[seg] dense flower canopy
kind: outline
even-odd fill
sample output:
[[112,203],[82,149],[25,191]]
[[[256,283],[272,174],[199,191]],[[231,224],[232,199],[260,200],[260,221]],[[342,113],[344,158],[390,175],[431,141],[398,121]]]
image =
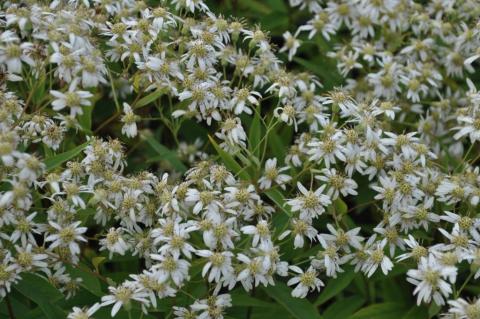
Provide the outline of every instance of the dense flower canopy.
[[[480,4],[476,1],[435,0],[423,5],[412,0],[362,0],[346,1],[290,0],[291,10],[307,18],[293,30],[285,30],[282,39],[271,39],[269,32],[238,17],[227,17],[212,11],[203,0],[171,0],[148,4],[141,1],[57,0],[50,3],[39,1],[5,1],[0,14],[0,297],[6,301],[19,283],[32,278],[46,279],[69,299],[91,288],[89,279],[100,281],[94,301],[58,310],[70,319],[98,318],[106,308],[110,315],[160,312],[169,304],[168,314],[176,318],[224,318],[236,303],[235,297],[253,298],[256,287],[284,287],[293,298],[310,298],[321,293],[330,282],[346,273],[359,273],[358,278],[388,280],[399,273],[419,305],[426,304],[433,316],[440,312],[443,318],[479,318],[478,290],[467,288],[480,277],[480,167],[480,97],[476,67],[480,58]],[[115,275],[122,260],[135,261],[137,268]],[[308,61],[312,50],[324,54],[324,66]],[[89,275],[81,277],[75,268]]]

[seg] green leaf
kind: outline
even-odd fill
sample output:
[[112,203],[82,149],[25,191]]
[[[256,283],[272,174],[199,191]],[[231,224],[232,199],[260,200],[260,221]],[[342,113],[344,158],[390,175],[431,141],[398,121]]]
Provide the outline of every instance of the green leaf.
[[29,273],[22,273],[22,280],[14,287],[24,295],[28,297],[32,300],[36,302],[46,301],[53,302],[63,299],[64,297],[60,291],[53,286],[45,279],[35,274]]
[[239,5],[243,5],[241,6],[248,9],[249,10],[253,10],[250,12],[255,12],[263,14],[269,14],[272,10],[271,8],[266,5],[261,2],[263,1],[247,0],[241,0],[243,1],[239,1]]
[[354,278],[356,274],[352,269],[343,273],[339,274],[337,278],[329,280],[326,286],[320,294],[319,298],[315,302],[316,307],[317,306],[321,305],[330,299],[336,296],[348,286],[350,285]]
[[[134,319],[132,318],[139,319],[137,318],[149,319],[164,318],[166,317],[161,317],[155,316],[148,314],[142,314],[140,307],[138,307],[136,302],[132,302],[132,309],[130,315],[128,313],[125,309],[124,307],[121,307],[119,312],[115,315],[114,319]],[[112,319],[111,312],[111,307],[102,307],[94,314],[94,318],[97,319]]]
[[365,300],[363,297],[358,296],[350,297],[336,301],[329,306],[323,313],[324,319],[328,319],[347,318],[357,310],[364,304]]
[[46,166],[46,171],[50,171],[66,162],[66,161],[70,160],[76,156],[81,153],[81,152],[90,142],[88,141],[66,152],[57,155],[52,157],[46,158],[44,162]]
[[99,271],[98,268],[100,265],[101,264],[106,260],[106,257],[99,256],[97,257],[92,258],[92,263],[94,267],[98,274]]
[[[337,85],[342,83],[343,78],[338,72],[335,65],[331,61],[331,60],[319,55],[316,61],[307,60],[299,57],[294,57],[293,60],[302,66],[306,68],[314,73],[319,76],[325,89],[330,89]],[[316,38],[321,38],[320,36]]]
[[[409,269],[405,264],[398,263],[394,265],[393,269],[389,272],[388,277],[392,278],[406,274]],[[377,272],[371,277],[369,281],[374,282],[381,282],[385,280],[385,276],[380,273]]]
[[273,215],[273,223],[278,235],[280,235],[279,232],[283,230],[290,219],[292,215],[288,205],[286,205],[286,201],[282,193],[277,189],[273,188],[265,192],[265,195],[273,201],[276,205],[284,214],[277,214]]
[[64,318],[66,316],[61,309],[53,303],[64,298],[62,294],[45,279],[37,275],[30,273],[22,273],[22,280],[14,288],[29,299],[35,302],[40,308],[47,318],[52,319]]
[[423,319],[428,318],[428,309],[424,307],[421,307],[415,306],[409,310],[402,318],[403,319]]
[[286,13],[288,13],[289,8],[284,1],[280,0],[266,0],[265,2],[269,4],[270,8],[271,8],[277,12]]
[[230,170],[241,178],[245,180],[250,180],[250,178],[247,172],[242,168],[240,164],[239,165],[232,156],[221,148],[209,134],[208,137],[210,141],[210,142],[217,152],[222,160],[223,164]]
[[397,303],[392,303],[388,302],[386,303],[374,304],[366,307],[358,311],[353,315],[348,318],[350,319],[395,319],[402,318],[405,313],[405,305]]
[[[279,307],[277,304],[276,308],[253,308],[251,312],[251,319],[294,319],[294,317],[292,316],[283,309],[283,307]],[[244,310],[242,313],[232,317],[229,319],[233,319],[246,318]]]
[[278,133],[273,131],[268,135],[268,139],[267,146],[271,151],[273,155],[277,158],[280,163],[284,160],[287,150],[288,151],[287,147],[284,142],[277,134]]
[[428,309],[428,318],[433,318],[440,312],[441,308],[442,307],[433,302]]
[[45,97],[46,89],[45,85],[46,81],[46,77],[45,73],[42,73],[40,77],[36,82],[34,86],[34,92],[32,95],[32,100],[33,104],[38,105],[40,105],[42,101]]
[[78,220],[82,221],[82,224],[87,224],[87,223],[89,219],[90,218],[95,215],[96,211],[96,209],[95,208],[98,202],[93,196],[88,202],[88,205],[92,205],[91,206],[84,209],[80,209],[78,210],[76,215]]
[[295,298],[291,296],[291,289],[287,285],[279,281],[273,286],[262,287],[263,290],[271,297],[281,306],[291,314],[294,318],[301,319],[318,319],[322,318],[322,317],[314,306],[307,299]]
[[[43,315],[42,309],[39,307],[37,307],[21,316],[23,317],[20,318],[25,319],[43,319],[47,318],[47,317]],[[14,310],[15,315],[16,314],[16,310]]]
[[[14,292],[13,293],[9,293],[9,301],[11,305],[15,318],[25,318],[26,314],[30,312],[30,308],[26,306],[23,302],[17,299],[17,297],[23,298],[23,296],[20,296]],[[7,304],[6,299],[7,298],[2,298],[4,299],[0,301],[0,318],[10,318]]]
[[162,96],[166,92],[165,88],[158,88],[158,89],[147,95],[139,100],[138,101],[135,105],[134,107],[137,108],[139,108],[149,104],[153,102]]
[[283,195],[278,189],[273,188],[265,192],[266,195],[283,211],[287,216],[291,217],[292,215],[286,204],[286,201]]
[[334,201],[334,205],[336,213],[341,216],[342,215],[346,214],[348,212],[348,208],[347,204],[341,199],[339,198]]
[[277,306],[273,303],[267,302],[257,298],[252,297],[241,291],[233,291],[231,294],[233,307],[234,306],[241,307],[264,307],[262,308],[269,307],[273,308]]
[[397,280],[398,279],[393,277],[389,277],[389,280],[379,280],[380,287],[376,286],[376,288],[381,296],[384,302],[393,302],[398,303],[409,304],[411,297],[411,293],[410,288],[404,280],[403,276]]
[[85,270],[88,266],[81,263],[82,267],[72,267],[68,266],[67,268],[70,274],[74,277],[81,278],[82,282],[79,284],[83,287],[88,291],[94,295],[101,298],[104,294],[102,291],[102,287],[99,279],[91,273]]
[[92,114],[94,106],[93,105],[90,105],[82,107],[83,113],[83,114],[79,116],[78,120],[80,125],[83,129],[86,132],[90,134],[92,133],[91,129],[92,125]]
[[260,148],[261,132],[262,132],[261,125],[260,112],[261,111],[257,110],[253,119],[250,127],[248,139],[249,143],[248,148],[249,150],[255,157],[260,158]]
[[169,162],[177,171],[182,173],[186,171],[188,169],[187,168],[181,161],[178,157],[176,153],[161,144],[151,135],[144,134],[142,136],[147,142],[159,155],[163,157],[163,159]]

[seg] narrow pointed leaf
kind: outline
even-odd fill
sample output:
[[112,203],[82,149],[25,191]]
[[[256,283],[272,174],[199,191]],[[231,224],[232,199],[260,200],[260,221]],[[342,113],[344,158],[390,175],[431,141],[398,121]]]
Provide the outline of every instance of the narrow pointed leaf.
[[44,162],[46,166],[46,171],[50,171],[68,161],[72,159],[76,156],[82,152],[82,150],[91,142],[86,142],[66,152],[47,158]]

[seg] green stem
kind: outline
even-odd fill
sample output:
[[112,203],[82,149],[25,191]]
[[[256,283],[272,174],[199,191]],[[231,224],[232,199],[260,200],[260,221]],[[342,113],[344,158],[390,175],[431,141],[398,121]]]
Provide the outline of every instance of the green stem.
[[266,140],[264,144],[262,155],[260,160],[260,164],[263,163],[266,153],[267,146],[268,142],[268,137],[270,133],[275,127],[279,122],[277,118],[273,124],[272,125],[273,118],[269,124],[269,127],[268,127],[265,135],[257,146],[262,145],[260,144],[264,141],[262,140]]
[[121,112],[121,108],[118,100],[116,92],[113,78],[111,74],[111,72],[109,68],[107,68],[108,76],[109,76],[110,84],[111,85],[114,102],[116,106],[117,112]]
[[462,291],[466,286],[472,277],[473,276],[473,272],[470,272],[469,276],[466,279],[460,288],[455,294],[455,299],[459,297],[461,292],[462,292]]
[[472,143],[468,149],[466,153],[459,164],[457,166],[454,171],[457,171],[465,162],[468,157],[468,156],[472,150],[474,146],[474,143]]
[[11,319],[15,319],[15,314],[14,316],[13,308],[10,301],[9,295],[7,294],[5,298],[6,303],[8,311],[9,317]]
[[[250,305],[247,310],[247,314],[246,319],[250,319],[252,315],[253,309],[252,305],[251,307]],[[255,295],[255,286],[253,286],[252,290],[250,295],[253,299]]]

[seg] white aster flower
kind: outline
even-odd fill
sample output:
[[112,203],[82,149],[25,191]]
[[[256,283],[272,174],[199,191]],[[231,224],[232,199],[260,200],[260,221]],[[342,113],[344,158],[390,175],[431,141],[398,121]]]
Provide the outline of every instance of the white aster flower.
[[63,109],[66,107],[70,108],[70,115],[74,117],[78,114],[79,115],[83,114],[83,107],[92,105],[89,99],[93,97],[91,93],[87,91],[77,90],[78,81],[74,79],[70,84],[67,92],[62,92],[55,90],[51,90],[49,94],[54,95],[55,99],[52,103],[53,110],[58,111]]
[[121,122],[125,124],[122,126],[122,134],[126,135],[128,137],[132,138],[136,136],[137,134],[137,127],[136,122],[138,121],[139,117],[133,113],[133,111],[129,104],[125,103],[123,103],[123,109],[124,115],[122,116],[121,121]]
[[[423,257],[421,258],[417,269],[410,269],[407,273],[407,281],[415,285],[414,295],[417,295],[417,304],[419,305],[423,302],[429,303],[433,299],[437,305],[445,305],[445,299],[452,293],[452,289],[450,285],[452,283],[451,279],[455,277],[457,272],[457,267],[449,267],[441,266],[433,255],[431,254],[427,257]],[[446,279],[450,280],[450,284],[447,280]]]
[[293,290],[291,294],[293,297],[300,298],[305,298],[310,290],[314,291],[315,290],[320,291],[320,288],[325,285],[321,280],[317,278],[317,272],[311,267],[305,272],[297,266],[289,266],[289,269],[296,273],[298,275],[290,279],[287,283],[288,286],[297,285]]

